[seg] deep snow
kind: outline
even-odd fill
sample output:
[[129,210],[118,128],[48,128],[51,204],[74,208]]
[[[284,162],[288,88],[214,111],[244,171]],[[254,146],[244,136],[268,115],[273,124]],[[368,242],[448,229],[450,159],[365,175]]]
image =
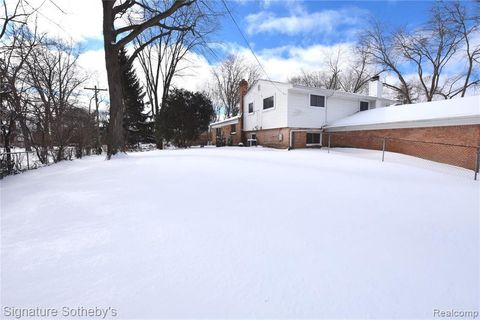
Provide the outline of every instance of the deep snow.
[[328,153],[324,150],[273,150],[258,148],[204,148],[137,153],[107,162],[103,157],[91,157],[59,164],[6,178],[1,183],[1,306],[31,307],[96,306],[117,308],[120,318],[199,317],[230,317],[393,318],[432,317],[434,309],[479,310],[479,239],[480,183],[474,181],[466,170],[390,153],[383,164],[378,152],[347,149]]

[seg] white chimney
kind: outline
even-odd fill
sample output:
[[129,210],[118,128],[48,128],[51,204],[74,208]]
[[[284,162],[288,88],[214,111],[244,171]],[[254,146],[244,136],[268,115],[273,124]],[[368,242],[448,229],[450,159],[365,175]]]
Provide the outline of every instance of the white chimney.
[[383,83],[380,81],[380,77],[379,76],[375,76],[371,78],[369,82],[369,96],[375,97],[382,98],[383,92]]

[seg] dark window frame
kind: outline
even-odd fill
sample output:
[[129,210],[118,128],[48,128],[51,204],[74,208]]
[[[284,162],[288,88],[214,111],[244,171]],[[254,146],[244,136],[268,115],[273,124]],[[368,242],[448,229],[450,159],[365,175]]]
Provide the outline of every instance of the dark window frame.
[[[274,96],[270,96],[268,97],[263,99],[263,110],[267,110],[274,109],[275,107],[275,100]],[[271,105],[270,107],[268,104],[266,108],[266,103],[267,99],[269,102],[271,99]]]
[[[320,95],[310,94],[310,106],[313,107],[319,107],[324,108],[326,103],[326,99],[324,95]],[[320,105],[317,105],[317,104],[320,100]]]
[[[368,101],[360,101],[360,111],[364,111],[369,110],[370,104],[370,102]],[[366,104],[366,108],[365,109],[365,105],[361,106],[363,105],[361,104]]]
[[321,143],[321,133],[315,132],[307,132],[306,137],[306,145],[320,145]]
[[254,111],[254,103],[252,102],[248,104],[248,113],[253,113]]
[[231,124],[230,127],[230,133],[231,135],[236,134],[236,124]]

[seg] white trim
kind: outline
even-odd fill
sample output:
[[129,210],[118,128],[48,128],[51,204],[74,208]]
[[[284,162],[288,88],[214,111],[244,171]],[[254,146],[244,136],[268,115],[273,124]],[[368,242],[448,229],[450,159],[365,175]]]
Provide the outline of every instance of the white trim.
[[[247,114],[249,115],[253,115],[255,112],[255,104],[253,100],[252,102],[248,103],[247,104]],[[252,104],[252,110],[250,113],[249,109],[249,105]]]
[[[272,95],[262,99],[262,111],[264,112],[271,111],[276,109],[276,94],[274,94]],[[273,107],[265,109],[264,108],[264,100],[269,98],[272,97],[273,97]]]
[[480,125],[480,116],[467,116],[463,117],[449,118],[437,119],[421,120],[403,121],[383,123],[356,125],[334,126],[330,127],[330,126],[325,127],[326,131],[330,132],[343,131],[366,130],[394,129],[410,128],[433,127],[449,126],[464,125]]
[[[359,103],[359,112],[367,111],[370,110],[371,102],[366,100],[361,100],[360,98]],[[362,102],[366,102],[368,105],[366,110],[361,110],[361,104]]]
[[321,147],[323,131],[322,129],[290,129],[289,132],[289,149],[292,148],[293,148],[292,142],[293,138],[293,133],[298,132],[306,132],[315,133],[319,133],[321,134],[320,145]]
[[237,115],[237,116],[226,119],[213,123],[210,124],[210,127],[213,128],[217,128],[222,127],[229,124],[237,124],[241,115]]

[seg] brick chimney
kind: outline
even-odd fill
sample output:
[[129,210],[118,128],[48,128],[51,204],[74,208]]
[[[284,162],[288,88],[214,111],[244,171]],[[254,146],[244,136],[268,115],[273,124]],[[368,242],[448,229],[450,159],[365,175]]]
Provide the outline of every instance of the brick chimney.
[[239,92],[240,96],[239,107],[239,116],[240,116],[239,120],[239,124],[241,137],[241,141],[245,144],[243,130],[244,126],[243,126],[244,106],[245,105],[244,98],[248,90],[248,82],[244,79],[242,79],[239,84]]
[[242,114],[243,116],[244,104],[244,96],[246,95],[248,88],[248,83],[246,80],[242,79],[239,84],[240,103],[239,108],[239,114]]

